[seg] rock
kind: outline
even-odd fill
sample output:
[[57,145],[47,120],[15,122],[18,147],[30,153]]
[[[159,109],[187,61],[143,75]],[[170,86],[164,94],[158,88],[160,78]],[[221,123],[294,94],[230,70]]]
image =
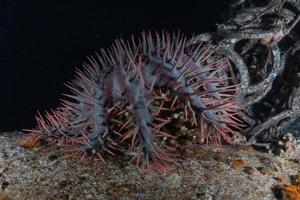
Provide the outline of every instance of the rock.
[[276,177],[275,180],[276,180],[278,184],[282,185],[285,184],[289,184],[289,181],[286,177],[280,176]]
[[232,137],[232,141],[236,144],[246,144],[247,142],[247,138],[246,137],[242,135],[238,136],[237,135],[233,135]]
[[182,179],[179,175],[178,173],[174,173],[170,175],[166,178],[165,179],[166,183],[165,181],[165,184],[175,188],[179,187],[181,183],[181,179]]
[[255,150],[252,145],[248,145],[244,146],[243,150],[249,153],[251,153],[255,151]]
[[253,176],[257,174],[257,170],[253,167],[245,167],[244,170],[245,173],[251,176]]
[[293,184],[299,187],[300,187],[300,174],[293,176],[292,181]]
[[270,151],[270,144],[266,143],[262,144],[258,143],[259,144],[252,144],[253,149],[254,149],[261,152],[266,152],[266,153]]
[[299,153],[300,146],[299,141],[296,140],[291,133],[287,133],[280,135],[279,139],[271,143],[270,148],[270,152],[271,152],[279,156],[284,155],[288,157],[292,157]]
[[[122,160],[117,156],[111,159],[107,159],[105,164],[95,163],[80,163],[76,160],[64,157],[66,150],[52,146],[42,146],[36,149],[26,149],[19,146],[21,136],[17,134],[8,134],[4,136],[0,134],[0,197],[8,197],[8,199],[24,200],[47,199],[127,199],[230,199],[275,199],[272,188],[276,182],[273,178],[281,175],[284,180],[298,173],[293,170],[298,168],[299,164],[278,156],[253,150],[244,150],[245,145],[225,145],[220,148],[216,149],[214,145],[191,148],[190,153],[185,153],[175,171],[168,176],[154,172],[142,176],[136,167],[126,160]],[[256,167],[273,167],[274,163],[278,163],[280,158],[284,170],[273,171],[271,176],[260,176]],[[239,153],[235,155],[237,147]],[[291,183],[296,186],[296,182]],[[278,181],[277,184],[283,184]],[[292,184],[287,181],[286,184]]]
[[214,159],[219,162],[224,162],[228,159],[224,154],[218,153],[214,156]]
[[271,167],[258,167],[257,169],[261,174],[266,175],[270,175],[272,172],[273,171]]
[[213,198],[210,194],[206,193],[202,193],[201,195],[201,193],[197,193],[197,198],[198,196],[199,200],[212,200]]

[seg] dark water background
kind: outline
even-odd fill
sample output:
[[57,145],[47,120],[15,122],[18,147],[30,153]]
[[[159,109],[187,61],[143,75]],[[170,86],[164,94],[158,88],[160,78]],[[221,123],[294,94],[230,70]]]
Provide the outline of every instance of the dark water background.
[[58,104],[61,93],[65,91],[63,83],[69,81],[74,74],[74,67],[80,67],[86,56],[91,54],[96,50],[102,47],[109,47],[113,39],[121,36],[126,38],[131,34],[137,35],[143,30],[180,30],[188,35],[215,30],[214,24],[221,21],[221,13],[225,10],[227,1],[216,0],[204,1],[195,0],[187,2],[181,1],[144,1],[134,2],[122,1],[118,2],[114,1],[74,1],[62,1],[46,0],[40,1],[0,0],[0,7],[0,124],[0,130],[12,130],[31,127],[35,125],[34,116],[37,110],[43,111],[48,110]]

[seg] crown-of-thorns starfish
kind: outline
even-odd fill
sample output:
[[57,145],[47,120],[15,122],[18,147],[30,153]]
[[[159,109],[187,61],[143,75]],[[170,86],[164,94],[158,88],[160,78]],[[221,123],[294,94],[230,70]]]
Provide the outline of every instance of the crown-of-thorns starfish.
[[218,53],[217,46],[209,43],[203,43],[195,45],[187,45],[187,38],[178,32],[172,34],[163,32],[154,36],[150,33],[143,32],[137,41],[132,37],[131,41],[125,42],[121,39],[117,39],[110,49],[100,51],[93,56],[88,57],[88,61],[83,66],[83,70],[77,70],[75,79],[67,85],[72,92],[65,95],[67,100],[62,100],[62,105],[42,117],[39,113],[36,118],[38,124],[37,128],[30,130],[29,136],[35,140],[43,140],[47,142],[66,146],[72,149],[70,155],[79,157],[81,159],[90,159],[104,161],[104,157],[109,154],[114,155],[119,151],[127,153],[132,156],[131,160],[143,169],[168,169],[171,163],[176,163],[171,140],[178,139],[178,128],[187,127],[189,131],[185,136],[195,142],[214,142],[219,146],[222,141],[232,143],[231,136],[238,135],[243,123],[237,116],[242,107],[233,98],[237,89],[232,80],[233,74],[229,75],[232,67],[228,58]]

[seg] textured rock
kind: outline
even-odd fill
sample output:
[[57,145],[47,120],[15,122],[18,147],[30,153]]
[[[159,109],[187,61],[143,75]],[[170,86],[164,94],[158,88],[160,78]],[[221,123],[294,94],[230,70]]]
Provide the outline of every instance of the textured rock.
[[[138,171],[137,167],[132,165],[120,155],[101,165],[93,163],[80,164],[74,160],[65,158],[63,149],[52,147],[40,147],[31,150],[20,147],[20,133],[2,133],[0,137],[0,199],[28,200],[39,199],[53,199],[57,200],[74,199],[221,199],[229,200],[240,199],[276,199],[274,188],[280,184],[275,178],[280,176],[287,180],[285,184],[292,184],[291,179],[299,173],[298,157],[291,160],[256,151],[246,145],[238,146],[225,146],[216,150],[213,146],[209,147],[203,146],[182,150],[181,164],[171,175],[157,174],[148,174],[141,176]],[[236,170],[231,167],[232,163],[238,160],[246,161]],[[271,172],[264,175],[255,170],[261,167],[268,167]],[[245,173],[248,169],[251,175]]]
[[295,155],[300,153],[300,145],[299,141],[295,138],[294,138],[293,134],[289,133],[284,133],[286,134],[280,135],[279,139],[273,142],[272,143],[270,147],[270,151],[275,154],[278,155],[282,155],[290,157],[292,157]]

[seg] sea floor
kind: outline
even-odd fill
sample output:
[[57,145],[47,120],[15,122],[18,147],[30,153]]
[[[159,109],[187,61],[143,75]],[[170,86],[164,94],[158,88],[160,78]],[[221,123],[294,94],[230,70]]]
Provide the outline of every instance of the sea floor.
[[297,188],[300,184],[300,157],[275,156],[270,153],[259,151],[249,145],[224,146],[217,150],[212,146],[204,146],[191,149],[186,149],[182,151],[180,164],[172,174],[166,175],[156,173],[140,175],[137,167],[120,158],[116,157],[101,165],[95,163],[81,164],[69,158],[64,157],[61,148],[45,146],[34,149],[26,149],[20,146],[22,134],[18,132],[0,133],[0,200],[38,200],[97,199],[118,199],[122,200],[137,199],[200,199],[245,200],[250,199],[254,200],[275,199],[295,199],[300,198],[300,191],[297,195]]

